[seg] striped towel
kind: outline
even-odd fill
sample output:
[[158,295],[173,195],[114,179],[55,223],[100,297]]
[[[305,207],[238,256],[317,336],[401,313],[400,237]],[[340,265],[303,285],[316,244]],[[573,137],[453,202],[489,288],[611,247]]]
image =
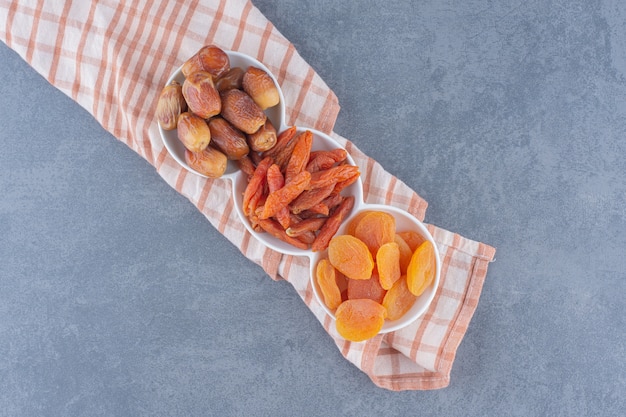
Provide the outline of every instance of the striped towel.
[[171,158],[161,142],[154,115],[158,94],[172,72],[203,45],[214,44],[224,49],[243,52],[260,60],[276,75],[285,96],[287,125],[311,127],[328,133],[348,150],[362,171],[365,202],[390,204],[408,211],[420,220],[424,219],[427,202],[346,139],[332,132],[339,107],[337,98],[319,76],[299,55],[292,44],[247,0],[163,1],[96,0],[86,1],[0,0],[0,38],[53,85],[72,98],[94,116],[103,127],[153,165],[164,180],[192,202],[220,232],[239,248],[243,255],[263,267],[271,278],[288,280],[337,346],[344,357],[368,375],[374,384],[390,390],[436,389],[447,386],[456,352],[476,308],[489,263],[494,257],[495,249],[434,226],[428,226],[439,247],[443,263],[440,287],[428,312],[407,328],[359,343],[347,342],[338,335],[331,320],[312,295],[307,258],[282,255],[264,247],[245,230],[233,208],[232,192],[228,181],[201,178],[184,170]]

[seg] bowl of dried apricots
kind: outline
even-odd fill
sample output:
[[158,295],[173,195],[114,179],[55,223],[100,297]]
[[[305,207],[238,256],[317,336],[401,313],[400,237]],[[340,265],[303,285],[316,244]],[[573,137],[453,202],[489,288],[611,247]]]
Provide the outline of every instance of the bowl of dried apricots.
[[351,341],[364,341],[380,333],[392,332],[409,325],[426,312],[433,299],[439,283],[441,263],[436,244],[424,224],[406,211],[390,206],[374,204],[362,204],[346,221],[330,241],[327,250],[315,253],[311,260],[311,281],[315,297],[330,316],[334,318],[337,331],[344,338]]
[[424,313],[433,299],[439,282],[441,263],[435,242],[425,226],[407,212],[391,206],[364,203],[363,186],[358,166],[345,149],[329,135],[311,128],[285,125],[284,96],[275,77],[261,62],[244,54],[208,45],[199,50],[171,75],[159,96],[156,112],[161,138],[170,155],[185,169],[203,177],[228,179],[232,185],[235,210],[247,230],[265,246],[285,254],[308,257],[310,262],[310,279],[316,299],[334,320],[338,333],[347,340],[360,341],[407,326]]

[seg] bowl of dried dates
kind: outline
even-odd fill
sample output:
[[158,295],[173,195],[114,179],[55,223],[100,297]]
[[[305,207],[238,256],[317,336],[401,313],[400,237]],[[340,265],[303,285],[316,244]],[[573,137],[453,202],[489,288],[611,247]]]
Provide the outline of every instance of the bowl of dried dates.
[[156,116],[162,141],[170,154],[182,167],[200,176],[211,178],[231,176],[239,171],[239,160],[253,152],[270,148],[276,142],[277,130],[282,128],[284,117],[284,99],[275,77],[261,62],[245,54],[234,51],[226,51],[212,44],[203,47],[172,74],[160,93],[157,105]]

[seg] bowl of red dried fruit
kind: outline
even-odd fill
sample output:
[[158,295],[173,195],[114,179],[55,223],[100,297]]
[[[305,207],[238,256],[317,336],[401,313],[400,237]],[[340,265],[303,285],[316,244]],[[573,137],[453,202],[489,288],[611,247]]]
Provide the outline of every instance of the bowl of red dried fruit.
[[362,201],[362,187],[359,169],[350,156],[337,142],[324,133],[311,129],[292,127],[280,133],[276,145],[271,150],[252,157],[258,162],[253,164],[234,180],[234,195],[243,197],[235,199],[235,207],[244,221],[244,226],[266,246],[285,254],[308,256],[313,252],[323,250],[344,220],[351,212],[355,202]]

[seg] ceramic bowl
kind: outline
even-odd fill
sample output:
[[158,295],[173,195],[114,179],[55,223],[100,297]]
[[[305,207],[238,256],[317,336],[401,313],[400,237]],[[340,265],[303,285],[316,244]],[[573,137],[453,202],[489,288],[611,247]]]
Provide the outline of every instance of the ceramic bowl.
[[[336,234],[342,234],[350,220],[363,210],[376,210],[391,214],[396,220],[396,230],[416,230],[423,238],[432,242],[435,249],[436,261],[436,273],[434,281],[417,299],[409,311],[400,319],[393,321],[386,320],[380,332],[385,333],[400,329],[412,323],[426,311],[433,299],[440,280],[441,263],[436,244],[424,224],[406,211],[386,205],[364,203],[362,181],[360,177],[357,181],[342,191],[342,195],[352,195],[355,199],[354,206],[349,217],[344,222]],[[229,160],[227,169],[222,178],[230,181],[233,188],[234,207],[240,219],[248,231],[265,246],[284,254],[308,257],[310,264],[309,277],[315,298],[329,315],[334,319],[334,312],[327,308],[320,293],[315,277],[315,269],[320,259],[327,256],[326,251],[316,252],[296,248],[266,233],[258,233],[251,226],[243,211],[242,196],[247,184],[247,177],[238,168],[235,162]],[[265,112],[279,133],[286,129],[284,96],[274,75],[260,61],[239,52],[225,51],[229,57],[232,67],[238,66],[244,69],[253,66],[263,69],[271,76],[279,91],[280,103]],[[182,167],[195,174],[204,177],[204,175],[189,167],[185,161],[185,149],[177,136],[176,130],[166,131],[159,127],[161,137],[167,150]],[[330,150],[342,147],[338,142],[325,133],[305,127],[297,127],[298,133],[309,129],[313,134],[312,150]],[[168,84],[173,80],[183,83],[184,77],[179,67],[168,80]],[[349,153],[347,159],[348,164],[356,165]]]
[[[409,213],[396,207],[386,205],[361,203],[357,206],[355,206],[351,214],[342,225],[339,229],[336,235],[340,235],[344,233],[346,228],[350,221],[362,211],[378,211],[387,213],[391,215],[395,218],[396,226],[396,231],[415,231],[425,239],[430,241],[435,249],[436,270],[434,280],[421,295],[417,297],[412,307],[399,319],[392,321],[386,320],[380,332],[378,333],[388,333],[402,328],[410,324],[423,315],[430,305],[435,295],[440,280],[441,262],[437,246],[425,225]],[[322,251],[311,254],[310,268],[311,285],[316,299],[321,305],[328,315],[335,319],[334,311],[330,310],[325,303],[315,277],[315,272],[317,265],[320,260],[328,257],[327,251]]]
[[[285,114],[284,97],[282,92],[276,79],[266,66],[257,60],[247,55],[233,51],[225,51],[229,58],[231,67],[240,67],[245,71],[248,67],[253,66],[262,69],[268,73],[278,88],[280,100],[277,105],[265,110],[267,116],[277,130],[279,132],[285,129]],[[178,139],[176,130],[164,130],[159,126],[160,135],[165,146],[171,156],[185,169],[195,174],[206,178],[206,176],[190,167],[186,162],[185,157],[185,149],[181,141]],[[239,172],[236,162],[228,161],[228,165],[224,176],[229,179]],[[178,81],[182,85],[185,79],[180,66],[167,80],[167,84],[174,80]]]

